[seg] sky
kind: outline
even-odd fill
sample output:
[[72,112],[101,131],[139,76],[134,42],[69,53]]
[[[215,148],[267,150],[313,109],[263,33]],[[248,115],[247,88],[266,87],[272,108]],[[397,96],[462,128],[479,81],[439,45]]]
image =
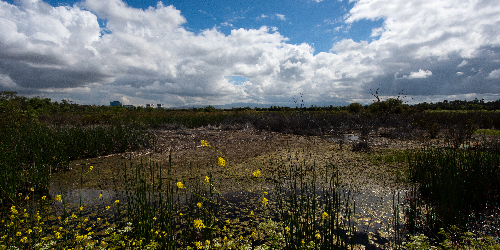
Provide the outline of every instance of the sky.
[[20,95],[31,97],[39,96],[57,101],[64,99],[79,104],[109,105],[110,101],[120,101],[124,104],[139,105],[162,103],[167,107],[184,107],[205,105],[248,106],[252,104],[294,107],[302,103],[307,106],[340,106],[355,102],[366,104],[373,102],[376,95],[383,99],[400,97],[409,104],[450,100],[471,100],[476,98],[488,101],[500,99],[500,7],[496,0],[264,0],[247,1],[227,0],[174,1],[134,0],[12,0],[0,1],[0,91],[15,91]]

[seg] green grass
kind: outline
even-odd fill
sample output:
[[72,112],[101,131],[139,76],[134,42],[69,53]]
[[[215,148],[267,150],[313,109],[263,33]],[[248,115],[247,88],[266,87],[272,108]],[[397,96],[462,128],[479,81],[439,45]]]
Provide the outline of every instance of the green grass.
[[[100,195],[92,198],[99,205],[92,207],[81,201],[76,204],[66,203],[69,197],[59,196],[52,198],[39,195],[34,188],[14,198],[15,204],[2,211],[2,224],[0,248],[10,246],[26,249],[43,249],[43,245],[58,249],[72,248],[79,249],[136,249],[149,247],[159,249],[190,249],[210,246],[210,249],[240,249],[251,247],[282,249],[348,249],[353,247],[354,228],[352,222],[354,208],[347,193],[339,189],[338,173],[333,165],[323,166],[309,166],[293,161],[270,161],[265,168],[254,169],[247,173],[234,173],[229,162],[221,152],[212,147],[220,158],[217,167],[225,170],[224,177],[211,174],[213,167],[203,170],[193,167],[192,178],[185,180],[172,180],[170,156],[168,164],[161,164],[153,161],[125,164],[115,176],[114,196],[106,201]],[[86,176],[96,173],[96,167],[82,165],[80,186]],[[312,175],[304,175],[304,169],[313,169]],[[228,188],[238,190],[236,194],[227,193]]]
[[477,150],[464,150],[453,148],[436,148],[428,147],[411,152],[410,171],[410,178],[414,184],[410,191],[409,207],[407,213],[409,220],[406,226],[411,234],[416,235],[423,233],[428,235],[437,234],[441,228],[448,228],[454,225],[465,229],[468,222],[469,215],[483,211],[490,204],[499,204],[500,181],[500,156],[496,154]]
[[500,130],[490,129],[479,129],[474,131],[474,133],[480,134],[483,135],[488,135],[499,136],[500,134]]
[[[264,249],[349,249],[354,247],[354,204],[349,191],[342,188],[335,165],[318,166],[289,158],[271,159],[247,171],[237,172],[231,167],[230,160],[215,148],[205,148],[224,160],[225,164],[214,162],[212,166],[190,166],[187,162],[182,167],[191,171],[189,176],[173,180],[171,161],[165,163],[152,160],[141,162],[130,161],[111,177],[114,197],[90,197],[95,205],[89,206],[80,196],[77,203],[69,204],[70,197],[60,196],[51,197],[48,193],[52,173],[66,169],[69,161],[152,147],[155,143],[148,129],[172,126],[193,128],[200,126],[230,124],[246,119],[263,122],[262,129],[280,131],[284,128],[303,134],[318,127],[316,120],[328,124],[331,117],[326,113],[318,116],[300,113],[284,113],[276,115],[270,113],[232,112],[152,111],[92,114],[49,115],[41,121],[35,113],[11,108],[0,115],[0,219],[0,250],[12,246],[22,249],[100,249],[169,249],[186,248],[235,249],[249,247]],[[454,224],[464,227],[471,208],[478,210],[487,202],[498,202],[499,156],[491,153],[444,148],[424,148],[407,154],[399,150],[370,155],[367,159],[375,164],[394,166],[408,160],[410,167],[409,180],[416,185],[411,188],[406,211],[408,232],[416,236],[421,232],[438,234],[441,227],[449,229]],[[82,163],[80,182],[75,185],[81,188],[83,179],[99,170]],[[419,236],[410,239],[409,246],[436,243]],[[315,118],[304,131],[296,128],[298,120]],[[477,130],[481,133],[499,135],[498,130]],[[446,237],[436,244],[446,243]],[[478,237],[470,236],[469,242]],[[262,175],[255,174],[258,169]]]

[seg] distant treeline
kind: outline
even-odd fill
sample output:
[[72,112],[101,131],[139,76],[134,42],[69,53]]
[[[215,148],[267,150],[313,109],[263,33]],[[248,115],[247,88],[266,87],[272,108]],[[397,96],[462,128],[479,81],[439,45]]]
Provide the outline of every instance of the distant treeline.
[[0,102],[3,102],[5,108],[5,102],[10,102],[17,110],[31,111],[37,114],[47,114],[63,112],[77,113],[81,112],[86,113],[116,112],[139,111],[149,112],[156,111],[170,111],[174,110],[179,111],[204,112],[227,111],[243,111],[247,110],[260,111],[345,111],[351,113],[356,113],[366,111],[370,113],[386,112],[389,113],[404,113],[410,111],[441,110],[485,110],[489,111],[500,110],[500,100],[485,102],[484,99],[475,99],[470,101],[464,100],[459,100],[451,101],[445,100],[441,102],[431,103],[424,102],[412,105],[404,104],[402,99],[390,98],[386,100],[374,102],[368,105],[363,105],[359,103],[352,103],[347,106],[334,106],[320,107],[312,105],[310,107],[300,106],[302,107],[272,106],[265,108],[239,107],[228,109],[221,109],[210,106],[202,108],[164,109],[147,108],[140,106],[136,107],[112,106],[81,105],[66,100],[52,102],[50,98],[37,97],[29,98],[22,96],[18,96],[16,92],[6,91],[0,91]]

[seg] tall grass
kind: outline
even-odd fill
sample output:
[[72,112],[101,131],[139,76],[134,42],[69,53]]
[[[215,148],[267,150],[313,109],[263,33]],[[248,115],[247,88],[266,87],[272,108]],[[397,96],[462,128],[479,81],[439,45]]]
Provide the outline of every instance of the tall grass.
[[153,136],[142,127],[136,123],[115,126],[109,125],[49,127],[40,123],[36,117],[29,114],[14,112],[8,118],[0,122],[0,206],[16,205],[16,197],[18,193],[26,193],[31,187],[41,194],[47,194],[50,183],[50,175],[54,172],[67,169],[69,162],[73,160],[135,150],[149,147],[154,144]]
[[[354,208],[350,201],[349,194],[340,188],[337,171],[333,165],[323,166],[307,166],[299,162],[272,161],[264,168],[247,173],[235,173],[225,157],[221,154],[218,166],[206,168],[208,175],[199,175],[202,171],[192,171],[192,177],[185,181],[172,179],[171,154],[167,164],[162,164],[151,159],[133,163],[125,164],[113,178],[115,185],[113,196],[106,200],[101,196],[91,198],[98,204],[93,207],[82,201],[82,197],[75,199],[77,204],[68,204],[69,197],[59,195],[52,199],[46,196],[37,196],[35,189],[16,198],[17,204],[2,212],[2,225],[0,247],[10,246],[25,249],[65,248],[86,249],[189,249],[197,248],[222,249],[352,249],[354,242],[352,219]],[[211,173],[222,166],[229,174],[217,177]],[[82,180],[88,175],[96,173],[92,166],[87,170],[82,166]]]
[[450,228],[451,224],[463,228],[467,227],[469,215],[482,212],[487,208],[498,208],[500,204],[500,155],[478,150],[465,150],[454,148],[442,148],[426,147],[419,150],[413,151],[409,157],[410,177],[415,184],[412,188],[409,201],[408,220],[407,226],[411,234],[422,233],[437,235],[440,228]]

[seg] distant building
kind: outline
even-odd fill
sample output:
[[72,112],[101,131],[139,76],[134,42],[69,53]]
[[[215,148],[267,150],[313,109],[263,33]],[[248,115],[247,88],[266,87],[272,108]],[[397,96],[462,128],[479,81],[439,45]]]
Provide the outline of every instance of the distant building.
[[154,104],[146,104],[146,108],[154,108]]
[[164,108],[164,104],[157,104],[157,108]]
[[128,108],[133,108],[136,106],[130,105],[123,105],[123,107]]
[[122,103],[118,101],[112,101],[111,103],[110,101],[110,106],[122,106]]

